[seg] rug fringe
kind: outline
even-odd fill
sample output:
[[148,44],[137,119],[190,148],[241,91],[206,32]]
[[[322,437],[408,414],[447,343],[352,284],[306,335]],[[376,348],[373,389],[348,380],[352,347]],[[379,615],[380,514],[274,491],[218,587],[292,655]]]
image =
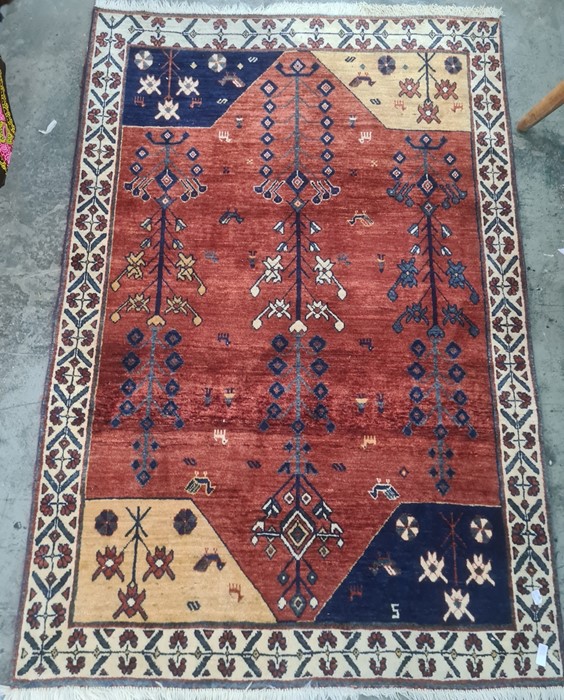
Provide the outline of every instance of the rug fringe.
[[279,15],[320,15],[349,17],[354,16],[377,17],[464,17],[499,18],[502,14],[501,8],[483,5],[462,7],[438,3],[410,5],[406,4],[393,5],[387,4],[374,4],[366,1],[346,2],[346,0],[319,3],[308,6],[303,3],[287,0],[276,0],[272,2],[261,2],[255,6],[252,2],[237,1],[224,3],[188,0],[95,0],[95,6],[102,9],[121,11],[132,11],[152,13],[170,13],[206,15],[220,15],[224,16],[250,14],[274,16]]
[[564,696],[564,686],[464,689],[455,689],[367,688],[352,689],[332,687],[321,688],[310,686],[288,689],[274,689],[268,688],[256,689],[244,688],[240,689],[222,688],[208,689],[164,688],[160,686],[144,687],[129,686],[125,687],[88,687],[68,686],[53,688],[35,688],[11,689],[0,685],[0,700],[357,700],[368,697],[378,699],[397,700],[400,696],[406,700],[562,700]]

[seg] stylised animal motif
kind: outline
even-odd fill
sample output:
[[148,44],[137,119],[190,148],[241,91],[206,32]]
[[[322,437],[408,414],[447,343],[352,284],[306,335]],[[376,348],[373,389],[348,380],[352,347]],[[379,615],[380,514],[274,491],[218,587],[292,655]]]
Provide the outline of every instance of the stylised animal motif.
[[232,73],[227,73],[218,81],[221,86],[225,86],[230,81],[235,87],[243,89],[247,84],[235,73],[231,72]]
[[365,72],[363,76],[359,71],[358,76],[353,79],[349,84],[349,86],[355,88],[361,85],[362,82],[367,82],[370,87],[375,86],[375,81]]
[[206,549],[204,554],[193,567],[194,570],[200,572],[205,572],[213,562],[215,562],[218,570],[224,569],[225,563],[218,555],[215,549],[213,553],[209,553],[207,549]]

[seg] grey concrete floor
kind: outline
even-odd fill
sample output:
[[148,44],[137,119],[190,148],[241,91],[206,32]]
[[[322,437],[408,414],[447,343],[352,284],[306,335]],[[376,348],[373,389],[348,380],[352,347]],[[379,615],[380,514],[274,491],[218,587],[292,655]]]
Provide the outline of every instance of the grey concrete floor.
[[[0,569],[4,573],[0,581],[0,684],[9,682],[12,652],[26,546],[43,389],[50,351],[78,121],[81,77],[87,46],[92,0],[15,0],[1,10],[5,17],[0,26],[0,51],[7,65],[12,108],[18,128],[16,147],[6,186],[0,192]],[[513,135],[518,189],[520,229],[524,246],[529,298],[529,316],[543,429],[542,434],[560,584],[564,594],[564,339],[564,256],[557,251],[564,246],[564,106],[524,136]],[[513,122],[563,77],[564,31],[564,0],[497,0],[504,13],[503,34],[510,112]],[[55,118],[59,123],[48,137],[37,133]],[[472,1],[454,0],[456,5],[470,5]]]

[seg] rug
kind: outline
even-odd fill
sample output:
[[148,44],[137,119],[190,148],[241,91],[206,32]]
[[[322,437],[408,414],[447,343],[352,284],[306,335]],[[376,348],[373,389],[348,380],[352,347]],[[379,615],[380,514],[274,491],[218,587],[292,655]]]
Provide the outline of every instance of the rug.
[[71,698],[76,684],[91,689],[81,697],[355,697],[367,691],[385,697],[400,689],[409,697],[562,698],[561,641],[529,347],[497,10],[354,7],[303,16],[289,6],[255,12],[190,13],[189,4],[120,3],[94,10],[57,327],[47,393],[21,621],[11,697]]
[[16,128],[13,119],[8,98],[6,83],[5,64],[0,55],[0,188],[4,185],[9,164],[10,164]]

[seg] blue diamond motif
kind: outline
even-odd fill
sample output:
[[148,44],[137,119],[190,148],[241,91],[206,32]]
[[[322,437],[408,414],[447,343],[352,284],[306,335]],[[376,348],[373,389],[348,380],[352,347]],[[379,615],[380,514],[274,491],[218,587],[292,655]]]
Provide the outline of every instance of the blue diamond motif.
[[173,379],[172,379],[165,385],[165,390],[168,396],[175,396],[178,392],[180,388],[179,384]]
[[171,372],[177,371],[184,363],[182,359],[178,353],[174,352],[165,360],[165,363]]
[[465,410],[461,409],[459,409],[459,411],[455,414],[455,418],[458,422],[458,423],[463,426],[467,424],[470,419],[469,415],[467,414]]
[[465,376],[465,372],[460,365],[456,364],[449,369],[449,375],[455,383],[459,383],[463,380]]
[[132,371],[139,365],[140,361],[139,357],[134,353],[130,352],[123,358],[122,363],[126,369],[130,372]]
[[410,397],[414,403],[418,403],[421,402],[424,397],[424,395],[420,387],[415,387],[411,390],[410,395]]
[[450,358],[451,356],[451,359],[456,359],[461,353],[461,348],[454,342],[450,342],[448,346],[446,347],[445,351]]
[[147,432],[150,431],[154,424],[153,420],[148,416],[144,417],[139,423],[142,429]]
[[426,417],[424,412],[418,407],[414,407],[409,414],[410,419],[415,425],[419,425],[424,421]]
[[320,352],[326,347],[326,342],[320,336],[316,335],[309,341],[309,345],[312,350],[316,353]]
[[130,378],[129,378],[122,384],[121,389],[123,393],[127,396],[131,396],[134,392],[136,388],[136,385],[134,381]]
[[425,369],[417,362],[412,363],[407,369],[409,374],[416,380],[421,379],[425,374]]
[[319,377],[323,375],[326,371],[328,369],[328,365],[322,358],[318,357],[310,366],[313,372]]
[[425,345],[422,341],[418,339],[413,342],[411,346],[411,349],[415,356],[419,358],[424,354],[426,350],[426,346]]
[[322,420],[326,418],[328,414],[328,411],[325,405],[319,403],[314,410],[314,415],[318,420]]
[[171,330],[166,334],[165,338],[165,342],[171,347],[176,346],[181,340],[181,335],[175,330]]
[[305,425],[301,420],[297,419],[292,423],[291,427],[293,431],[297,434],[299,434],[304,431]]
[[284,351],[288,345],[288,342],[284,336],[279,334],[272,340],[271,345],[276,351],[280,353]]
[[271,419],[275,419],[279,416],[282,411],[282,410],[279,405],[273,402],[268,406],[267,410],[267,414]]
[[279,382],[274,382],[269,389],[270,394],[276,399],[278,399],[285,393],[285,389],[283,385]]
[[276,92],[278,88],[277,87],[272,81],[269,80],[262,84],[260,88],[263,93],[269,97]]
[[322,400],[326,397],[329,392],[327,388],[323,383],[319,383],[314,387],[313,392],[316,397],[318,400]]
[[149,473],[145,470],[142,470],[136,477],[137,481],[142,485],[140,486],[145,486],[151,478]]
[[127,338],[129,344],[135,347],[143,340],[143,334],[138,328],[134,328],[128,333]]
[[442,440],[448,435],[448,431],[443,424],[438,424],[433,431],[438,440]]
[[268,363],[268,366],[273,373],[278,376],[286,369],[287,363],[279,357],[276,357]]
[[135,407],[131,401],[127,400],[120,407],[120,412],[124,415],[128,416],[134,413],[136,409],[135,408]]
[[164,415],[169,416],[177,415],[176,414],[178,410],[178,407],[174,401],[170,400],[164,405],[162,410]]
[[465,393],[461,390],[457,390],[453,396],[453,400],[459,405],[461,406],[465,404],[467,400],[467,397]]

